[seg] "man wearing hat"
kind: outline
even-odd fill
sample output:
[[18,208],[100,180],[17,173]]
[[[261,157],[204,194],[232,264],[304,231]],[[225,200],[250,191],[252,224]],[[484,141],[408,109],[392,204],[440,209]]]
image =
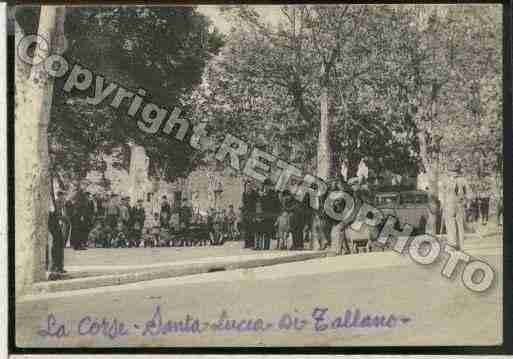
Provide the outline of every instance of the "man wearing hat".
[[463,250],[464,231],[465,211],[465,202],[470,194],[470,188],[462,173],[462,166],[460,160],[456,160],[453,165],[448,170],[448,182],[445,189],[446,191],[446,216],[447,238],[448,244],[454,247],[458,250]]
[[65,196],[63,192],[59,191],[52,210],[49,213],[48,225],[50,234],[48,243],[47,254],[47,269],[49,273],[49,280],[58,279],[61,274],[65,273],[64,268],[64,248],[67,231],[64,230],[64,225],[68,223],[68,218],[66,217],[65,204]]
[[242,216],[242,224],[244,243],[244,248],[254,248],[255,244],[255,221],[254,223],[256,208],[257,192],[256,192],[252,182],[246,181],[244,185],[244,191],[242,195],[242,208],[241,212]]

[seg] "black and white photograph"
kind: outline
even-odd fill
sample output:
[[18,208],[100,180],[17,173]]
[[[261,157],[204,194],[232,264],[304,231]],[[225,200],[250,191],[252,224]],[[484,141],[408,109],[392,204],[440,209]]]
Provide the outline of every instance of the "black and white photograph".
[[503,317],[504,272],[503,267],[504,200],[503,151],[504,101],[504,56],[503,3],[292,4],[278,5],[105,5],[99,4],[18,5],[7,7],[7,29],[13,49],[9,57],[14,80],[13,139],[13,238],[9,237],[15,346],[19,349],[162,348],[257,348],[500,347],[505,341]]

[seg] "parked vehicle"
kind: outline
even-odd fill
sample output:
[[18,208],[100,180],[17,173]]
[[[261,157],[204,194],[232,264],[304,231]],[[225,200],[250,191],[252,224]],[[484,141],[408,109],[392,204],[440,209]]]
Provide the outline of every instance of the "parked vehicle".
[[428,217],[429,207],[429,196],[427,192],[419,190],[414,191],[392,192],[377,193],[375,196],[375,203],[376,208],[380,209],[385,216],[392,215],[396,217],[401,224],[408,224],[414,227],[415,234],[425,233],[425,230]]

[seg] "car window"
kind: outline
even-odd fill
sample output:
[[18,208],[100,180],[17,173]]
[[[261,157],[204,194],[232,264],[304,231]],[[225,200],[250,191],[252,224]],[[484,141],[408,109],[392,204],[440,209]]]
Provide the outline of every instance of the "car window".
[[378,196],[377,199],[377,205],[392,205],[396,203],[397,201],[397,195],[389,195],[385,196]]
[[416,199],[416,194],[414,193],[401,193],[400,198],[400,204],[414,204]]
[[416,195],[416,203],[419,204],[427,204],[428,202],[428,198],[427,194],[425,194],[421,193]]

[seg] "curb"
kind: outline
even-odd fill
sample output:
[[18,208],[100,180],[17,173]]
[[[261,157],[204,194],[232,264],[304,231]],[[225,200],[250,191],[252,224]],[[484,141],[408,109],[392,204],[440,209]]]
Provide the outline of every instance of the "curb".
[[324,252],[302,253],[272,258],[261,258],[236,261],[231,260],[220,261],[216,263],[206,263],[188,264],[180,266],[172,266],[151,270],[143,270],[136,272],[113,274],[52,281],[35,283],[27,294],[33,295],[38,294],[86,289],[108,286],[113,286],[152,280],[192,275],[220,271],[240,269],[245,269],[314,259],[328,257],[328,252]]

